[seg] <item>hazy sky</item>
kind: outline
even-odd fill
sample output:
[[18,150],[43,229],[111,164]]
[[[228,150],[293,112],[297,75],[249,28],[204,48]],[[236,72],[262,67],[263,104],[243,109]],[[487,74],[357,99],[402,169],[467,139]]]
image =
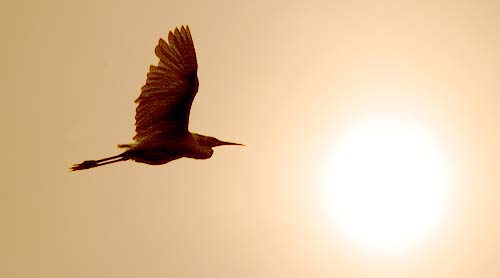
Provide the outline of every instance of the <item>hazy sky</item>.
[[[0,277],[272,277],[500,277],[500,25],[500,1],[491,1],[221,1],[12,1],[1,4],[3,117],[2,181],[0,187]],[[341,238],[318,207],[317,177],[322,155],[334,146],[343,130],[357,120],[380,114],[414,119],[427,126],[453,162],[453,191],[445,218],[432,235],[413,249],[396,257],[384,258],[363,253]],[[183,159],[158,167],[129,162],[73,173],[66,171],[70,164],[117,154],[116,144],[132,141],[136,99],[145,80],[148,65],[158,63],[153,51],[158,39],[180,24],[189,24],[198,56],[200,88],[191,112],[191,130],[229,141],[245,143],[247,147],[219,147],[209,161]]]

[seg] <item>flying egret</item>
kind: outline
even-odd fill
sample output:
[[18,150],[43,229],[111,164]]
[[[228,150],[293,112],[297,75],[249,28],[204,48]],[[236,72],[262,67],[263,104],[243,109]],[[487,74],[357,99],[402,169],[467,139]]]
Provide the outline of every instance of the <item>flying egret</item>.
[[194,98],[198,90],[199,84],[197,76],[197,64],[196,55],[189,27],[181,26],[180,31],[177,27],[174,32],[170,31],[168,35],[168,43],[160,38],[159,42],[154,51],[159,59],[158,67],[151,65],[146,82],[139,97],[134,101],[137,103],[134,142],[129,144],[119,144],[118,147],[127,149],[120,154],[99,160],[89,160],[74,165],[69,169],[73,171],[87,169],[121,161],[131,160],[152,165],[160,165],[184,157],[198,159],[209,159],[213,153],[213,147],[225,145],[243,145],[241,144],[221,141],[213,137],[192,133],[188,129],[190,109]]

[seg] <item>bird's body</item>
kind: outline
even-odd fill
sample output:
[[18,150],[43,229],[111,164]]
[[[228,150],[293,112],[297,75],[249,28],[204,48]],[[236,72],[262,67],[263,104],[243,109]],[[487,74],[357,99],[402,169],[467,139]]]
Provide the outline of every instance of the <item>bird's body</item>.
[[213,147],[224,145],[242,145],[240,144],[221,141],[216,138],[189,132],[188,128],[189,116],[192,102],[198,90],[197,64],[195,51],[189,28],[181,27],[173,32],[169,32],[168,43],[161,38],[155,52],[160,60],[158,66],[151,66],[145,84],[139,97],[136,101],[138,105],[136,111],[136,134],[133,143],[117,145],[126,149],[122,154],[99,160],[89,160],[72,166],[71,171],[87,169],[120,161],[131,160],[152,165],[159,165],[184,157],[198,159],[209,159],[213,153]]
[[197,159],[207,159],[211,157],[213,153],[212,147],[223,145],[238,145],[240,144],[219,141],[218,139],[193,133],[188,133],[180,137],[164,138],[160,136],[156,136],[148,138],[124,152],[124,156],[130,156],[137,162],[155,165],[163,164],[182,157]]

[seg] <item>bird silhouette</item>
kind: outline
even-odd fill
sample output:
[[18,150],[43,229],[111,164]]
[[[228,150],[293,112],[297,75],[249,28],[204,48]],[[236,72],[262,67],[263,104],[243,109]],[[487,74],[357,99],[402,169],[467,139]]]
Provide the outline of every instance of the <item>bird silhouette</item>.
[[133,138],[134,142],[129,144],[119,144],[118,147],[127,149],[120,154],[99,160],[89,160],[74,165],[69,169],[73,171],[87,169],[122,161],[131,160],[152,165],[160,165],[184,157],[196,159],[209,159],[213,153],[213,147],[225,145],[243,145],[241,144],[222,141],[213,137],[192,133],[188,129],[190,111],[193,100],[198,90],[199,84],[197,73],[197,59],[189,27],[181,26],[180,30],[176,28],[174,32],[170,31],[168,35],[168,43],[160,38],[159,42],[154,51],[160,60],[157,66],[151,65],[146,82],[139,97],[134,101],[139,104],[136,109],[135,124],[136,134]]

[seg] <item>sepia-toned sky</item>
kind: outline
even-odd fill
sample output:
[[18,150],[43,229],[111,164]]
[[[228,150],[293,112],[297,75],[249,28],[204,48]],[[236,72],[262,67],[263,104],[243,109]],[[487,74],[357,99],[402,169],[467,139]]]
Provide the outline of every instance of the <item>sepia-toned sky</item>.
[[[500,277],[500,2],[483,0],[427,1],[170,1],[13,1],[1,4],[2,148],[0,198],[0,277],[121,277],[249,277]],[[318,177],[322,156],[334,147],[344,129],[359,120],[379,115],[415,120],[424,125],[443,148],[454,168],[447,214],[424,241],[399,255],[386,257],[365,253],[341,237],[319,206]],[[213,158],[205,161],[183,159],[161,166],[124,162],[85,171],[69,173],[70,164],[117,154],[116,144],[132,142],[136,100],[150,64],[158,63],[153,51],[159,38],[181,24],[189,24],[198,56],[200,88],[191,111],[190,130],[248,146],[216,148]]]

